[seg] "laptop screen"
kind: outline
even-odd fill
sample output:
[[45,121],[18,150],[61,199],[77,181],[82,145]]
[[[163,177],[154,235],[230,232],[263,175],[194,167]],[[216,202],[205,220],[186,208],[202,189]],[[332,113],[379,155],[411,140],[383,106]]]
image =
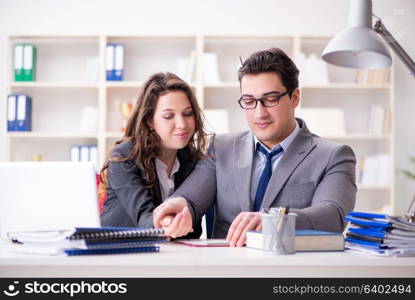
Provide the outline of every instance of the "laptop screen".
[[100,225],[95,172],[92,163],[82,162],[9,162],[0,164],[0,222],[1,238],[6,239],[7,232],[29,230],[52,230],[72,228],[76,226],[95,227]]

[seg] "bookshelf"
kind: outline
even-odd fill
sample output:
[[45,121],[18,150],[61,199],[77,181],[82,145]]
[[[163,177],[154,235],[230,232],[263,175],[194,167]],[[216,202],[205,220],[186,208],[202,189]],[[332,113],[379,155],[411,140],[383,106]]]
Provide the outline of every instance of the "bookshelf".
[[[216,124],[216,131],[236,131],[249,129],[237,102],[240,95],[237,71],[240,64],[239,55],[243,61],[254,51],[278,46],[291,56],[299,66],[301,73],[305,73],[299,59],[302,52],[307,57],[319,55],[330,38],[329,36],[238,36],[224,35],[130,36],[102,35],[90,36],[21,35],[8,37],[6,63],[7,72],[5,97],[11,93],[26,93],[33,97],[33,132],[6,132],[6,153],[9,161],[31,160],[35,156],[42,156],[42,160],[70,160],[70,145],[94,144],[98,146],[99,164],[100,166],[113,142],[122,136],[122,119],[117,109],[117,101],[134,101],[144,80],[156,72],[180,72],[178,60],[191,57],[192,51],[196,53],[193,71],[188,80],[195,91],[201,106],[211,117],[218,109],[228,115],[227,127],[220,123]],[[391,158],[388,184],[365,184],[359,182],[356,209],[394,213],[395,204],[394,199],[394,76],[392,67],[388,80],[375,83],[362,81],[356,82],[356,71],[326,64],[328,82],[300,81],[301,99],[300,110],[322,108],[341,109],[344,115],[345,132],[321,136],[336,142],[351,145],[359,159],[366,156],[387,152]],[[33,82],[13,82],[13,45],[17,43],[31,43],[37,46],[37,80]],[[119,43],[125,46],[124,69],[124,81],[105,81],[106,43]],[[377,105],[389,110],[389,129],[380,133],[368,132],[367,125],[371,105]],[[95,131],[83,132],[81,127],[83,110],[86,106],[95,108],[99,114]],[[87,61],[93,59],[99,63],[94,74],[87,73]],[[207,58],[213,52],[218,66],[213,69]],[[216,123],[213,116],[210,122]],[[213,78],[209,72],[215,72]]]

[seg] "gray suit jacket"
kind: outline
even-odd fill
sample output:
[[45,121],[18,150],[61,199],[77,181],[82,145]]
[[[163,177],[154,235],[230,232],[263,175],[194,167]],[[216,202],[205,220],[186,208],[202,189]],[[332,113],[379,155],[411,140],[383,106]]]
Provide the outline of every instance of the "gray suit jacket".
[[[301,119],[297,119],[300,127],[300,131],[291,144],[277,166],[269,182],[262,204],[263,208],[290,205],[290,211],[297,214],[296,229],[310,229],[337,232],[342,232],[345,226],[344,216],[354,208],[356,194],[355,173],[355,155],[349,146],[333,143],[312,134]],[[213,237],[224,238],[232,222],[239,213],[253,210],[250,199],[251,178],[254,152],[254,141],[253,134],[248,131],[215,136],[209,148],[209,157],[200,161],[192,173],[172,196],[181,196],[187,198],[194,223],[200,220],[203,215],[212,204],[216,204]]]

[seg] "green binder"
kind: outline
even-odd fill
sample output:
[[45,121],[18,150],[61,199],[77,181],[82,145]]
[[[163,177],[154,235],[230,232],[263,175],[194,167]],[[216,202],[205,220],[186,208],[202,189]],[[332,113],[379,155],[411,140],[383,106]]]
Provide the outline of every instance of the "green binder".
[[15,81],[36,81],[36,47],[31,44],[16,44],[14,51],[14,75]]
[[35,81],[36,79],[36,48],[34,45],[30,44],[25,44],[24,50],[23,69],[23,81]]
[[13,64],[14,72],[14,80],[17,81],[23,81],[23,55],[24,45],[22,44],[16,44],[14,47],[14,66]]

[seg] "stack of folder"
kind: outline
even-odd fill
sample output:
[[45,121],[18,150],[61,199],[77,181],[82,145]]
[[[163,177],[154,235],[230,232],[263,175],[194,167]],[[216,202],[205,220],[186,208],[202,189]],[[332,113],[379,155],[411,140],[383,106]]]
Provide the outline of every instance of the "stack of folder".
[[346,235],[345,244],[345,248],[359,252],[387,256],[415,256],[415,223],[412,223],[402,218],[381,214],[376,214],[361,212],[351,212],[344,218],[352,224],[348,229]]
[[127,227],[100,227],[94,228],[78,227],[72,229],[64,230],[42,231],[31,231],[9,232],[8,237],[14,244],[13,251],[18,252],[35,254],[58,255],[65,255],[69,256],[78,255],[105,254],[117,254],[147,252],[158,252],[160,247],[155,245],[159,243],[167,242],[167,239],[162,229]]

